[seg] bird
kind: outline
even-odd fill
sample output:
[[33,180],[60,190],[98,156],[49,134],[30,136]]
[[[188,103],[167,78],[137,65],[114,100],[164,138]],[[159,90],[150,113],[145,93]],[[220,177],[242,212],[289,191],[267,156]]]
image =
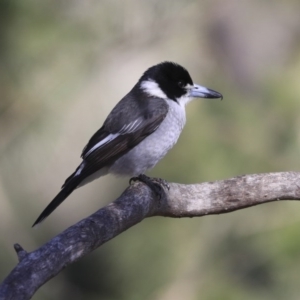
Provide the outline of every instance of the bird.
[[188,71],[176,62],[165,61],[151,67],[146,70],[128,94],[121,99],[112,110],[105,120],[102,126],[90,139],[81,154],[82,161],[77,168],[65,181],[60,191],[42,212],[34,223],[33,227],[41,222],[47,217],[76,189],[108,173],[123,176],[133,176],[132,180],[139,180],[153,187],[165,182],[163,181],[152,184],[151,178],[144,175],[146,171],[154,167],[176,143],[186,122],[185,106],[194,98],[223,98],[222,94],[200,85],[194,83]]

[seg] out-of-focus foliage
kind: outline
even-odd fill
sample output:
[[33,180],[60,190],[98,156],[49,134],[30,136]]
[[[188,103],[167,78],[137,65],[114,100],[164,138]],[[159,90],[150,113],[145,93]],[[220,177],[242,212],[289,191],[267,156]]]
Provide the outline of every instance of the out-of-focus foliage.
[[[58,191],[64,180],[78,164],[81,150],[89,138],[101,125],[105,117],[120,98],[130,90],[144,70],[152,65],[165,60],[175,61],[185,66],[190,72],[195,82],[212,88],[224,94],[224,101],[200,100],[192,103],[187,107],[188,123],[177,145],[150,174],[172,181],[190,183],[220,179],[247,173],[299,170],[300,132],[300,1],[242,1],[234,0],[224,1],[160,0],[98,1],[32,1],[3,0],[0,4],[0,135],[0,275],[2,280],[18,261],[11,245],[17,241],[30,252],[64,229],[117,197],[129,181],[108,176],[74,192],[37,230],[29,228],[37,216]],[[264,205],[225,215],[191,219],[154,218],[146,220],[108,243],[95,252],[67,269],[40,289],[33,299],[39,300],[58,299],[126,299],[130,300],[149,299],[169,300],[184,299],[231,300],[264,299],[299,299],[300,239],[300,207],[296,201]]]

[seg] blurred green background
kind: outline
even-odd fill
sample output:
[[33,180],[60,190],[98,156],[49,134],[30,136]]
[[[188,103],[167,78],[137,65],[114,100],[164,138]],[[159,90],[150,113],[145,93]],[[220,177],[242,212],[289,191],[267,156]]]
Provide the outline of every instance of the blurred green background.
[[[178,62],[187,68],[195,82],[219,91],[225,96],[223,101],[200,100],[192,102],[187,109],[188,122],[178,144],[150,174],[180,183],[193,183],[227,178],[241,174],[292,170],[299,171],[300,131],[300,1],[293,0],[279,1],[239,0],[185,1],[134,0],[34,1],[1,0],[0,5],[0,277],[1,282],[18,261],[12,246],[17,241],[28,251],[32,251],[63,230],[116,198],[127,186],[129,180],[107,176],[76,191],[38,229],[31,229],[32,223],[59,190],[66,177],[73,171],[80,161],[79,156],[88,139],[102,124],[105,117],[121,97],[128,92],[148,67],[165,60]],[[188,299],[222,300],[249,299],[299,299],[300,255],[300,208],[297,202],[283,202],[264,205],[224,215],[190,219],[150,218],[135,226],[68,268],[41,288],[33,298],[37,300],[84,299],[130,300],[149,299],[167,300]]]

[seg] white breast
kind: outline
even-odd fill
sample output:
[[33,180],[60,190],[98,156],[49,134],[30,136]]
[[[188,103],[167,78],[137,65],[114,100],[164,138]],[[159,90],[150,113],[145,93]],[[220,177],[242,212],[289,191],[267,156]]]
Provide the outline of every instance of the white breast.
[[139,144],[115,162],[112,165],[109,169],[109,173],[120,175],[136,176],[143,173],[149,169],[153,168],[159,160],[161,160],[177,141],[184,126],[186,121],[185,109],[184,105],[180,105],[174,101],[167,99],[167,102],[169,106],[169,110],[165,118],[156,131],[146,138]]

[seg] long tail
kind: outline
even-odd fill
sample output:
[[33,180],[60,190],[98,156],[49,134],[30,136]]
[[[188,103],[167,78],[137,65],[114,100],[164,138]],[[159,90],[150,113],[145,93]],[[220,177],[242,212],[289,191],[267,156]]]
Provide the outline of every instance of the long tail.
[[33,227],[40,223],[47,217],[65,200],[76,188],[80,183],[83,180],[79,177],[81,176],[76,176],[66,182],[61,190],[57,195],[42,212],[35,222],[32,227]]

